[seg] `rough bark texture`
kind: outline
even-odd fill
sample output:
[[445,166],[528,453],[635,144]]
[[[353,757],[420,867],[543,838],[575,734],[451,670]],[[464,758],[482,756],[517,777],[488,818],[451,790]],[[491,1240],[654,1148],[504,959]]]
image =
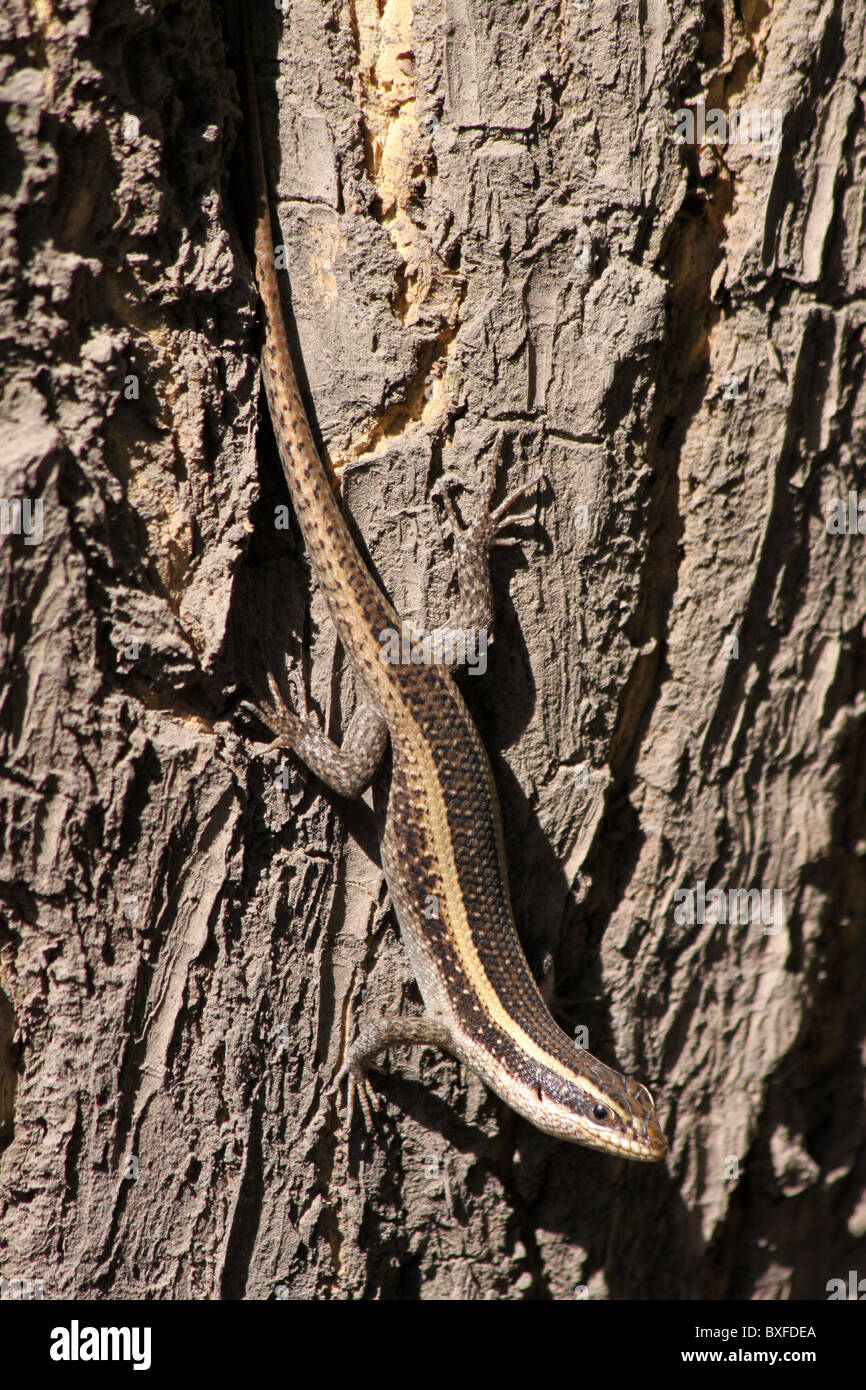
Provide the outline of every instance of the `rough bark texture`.
[[[335,733],[351,707],[351,685],[306,567],[259,402],[252,294],[242,245],[246,206],[235,155],[240,119],[224,14],[207,3],[11,3],[0,14],[2,133],[3,672],[0,831],[0,1275],[40,1283],[45,1296],[248,1298],[826,1298],[828,1280],[866,1269],[864,786],[866,537],[833,529],[834,501],[865,490],[864,35],[860,0],[497,3],[480,0],[293,0],[284,18],[265,0],[250,6],[269,168],[286,252],[298,342],[319,430],[378,573],[405,612],[441,621],[451,600],[450,557],[430,488],[443,473],[460,476],[469,510],[489,440],[504,425],[511,481],[542,466],[549,481],[535,534],[494,568],[500,618],[487,676],[462,682],[493,758],[504,807],[515,909],[531,963],[555,988],[565,1026],[587,1028],[590,1048],[651,1085],[672,1147],[667,1165],[643,1167],[556,1143],[521,1123],[453,1062],[431,1052],[395,1055],[381,1081],[378,1133],[344,1143],[327,1089],[357,1019],[420,1005],[384,894],[366,807],[327,797],[296,764],[256,758],[263,732],[237,708],[270,666],[304,656],[314,698]],[[689,920],[684,894],[698,888],[779,892],[773,923]],[[728,123],[678,144],[677,112],[701,103]],[[15,501],[43,501],[42,540],[15,533]],[[771,113],[751,139],[732,138],[732,113]]]

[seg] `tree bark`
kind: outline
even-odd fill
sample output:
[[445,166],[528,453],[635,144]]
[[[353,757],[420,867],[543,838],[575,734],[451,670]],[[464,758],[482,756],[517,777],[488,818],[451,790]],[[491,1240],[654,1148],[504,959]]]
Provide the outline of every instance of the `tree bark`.
[[354,691],[302,552],[259,391],[232,15],[199,0],[117,10],[69,0],[45,14],[13,0],[0,17],[5,166],[2,193],[3,764],[0,839],[0,1276],[50,1297],[822,1299],[866,1259],[866,872],[866,568],[863,28],[857,0],[627,3],[468,0],[304,0],[249,7],[266,157],[291,286],[292,325],[315,426],[376,571],[406,617],[441,622],[453,601],[451,558],[433,485],[455,475],[470,515],[491,441],[504,429],[509,483],[545,472],[537,526],[493,567],[499,620],[486,674],[461,683],[495,764],[519,931],[561,1021],[599,1056],[651,1086],[672,1149],[666,1164],[642,1166],[561,1144],[528,1127],[446,1056],[396,1051],[377,1080],[377,1129],[346,1141],[328,1088],[358,1024],[383,1012],[417,1012],[421,1004],[387,901],[367,805],[341,803],[291,759],[261,758],[262,730],[241,706],[287,658],[308,673],[314,706],[337,738]]

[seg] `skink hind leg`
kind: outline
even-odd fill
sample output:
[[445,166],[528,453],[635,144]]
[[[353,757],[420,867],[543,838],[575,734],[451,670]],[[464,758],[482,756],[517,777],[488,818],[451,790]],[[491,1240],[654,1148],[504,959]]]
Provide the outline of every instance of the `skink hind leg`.
[[373,1129],[370,1101],[370,1090],[367,1074],[374,1056],[392,1045],[417,1046],[435,1046],[450,1052],[454,1051],[451,1031],[443,1021],[425,1017],[390,1016],[378,1019],[364,1028],[350,1048],[345,1063],[340,1069],[330,1089],[331,1094],[337,1094],[343,1081],[348,1081],[346,1116],[343,1128],[346,1134],[350,1132],[354,1110],[354,1099],[357,1092],[366,1125],[369,1130]]
[[272,700],[258,702],[251,706],[269,729],[277,736],[264,752],[287,746],[332,790],[346,797],[359,796],[369,784],[384,754],[387,743],[387,726],[380,716],[368,706],[359,706],[347,725],[342,746],[335,745],[309,716],[306,694],[300,673],[294,670],[291,674],[296,691],[298,714],[289,709],[274,676],[267,676]]
[[460,606],[453,626],[460,630],[484,630],[492,636],[494,613],[489,564],[491,550],[495,547],[521,544],[521,538],[502,535],[503,530],[515,523],[528,519],[527,514],[509,515],[515,503],[538,487],[543,480],[543,475],[537,475],[511,492],[498,507],[492,509],[498,466],[501,460],[503,435],[499,432],[487,469],[486,489],[480,512],[468,526],[463,525],[449,495],[447,481],[442,481],[437,490],[444,504],[455,541],[455,564],[459,582]]

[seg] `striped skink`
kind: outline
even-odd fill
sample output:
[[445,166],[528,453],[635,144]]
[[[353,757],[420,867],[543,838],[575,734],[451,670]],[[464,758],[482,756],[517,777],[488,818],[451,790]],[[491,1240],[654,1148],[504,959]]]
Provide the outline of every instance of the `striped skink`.
[[[509,894],[498,799],[485,749],[447,664],[383,661],[383,632],[401,629],[400,618],[369,572],[352,539],[312,436],[292,363],[281,307],[249,36],[245,36],[250,179],[255,208],[255,275],[263,310],[262,371],[280,457],[309,558],[359,687],[359,703],[339,748],[309,719],[303,689],[299,684],[297,713],[287,707],[274,680],[270,681],[272,700],[256,706],[280,746],[288,746],[324,783],[346,797],[360,795],[374,777],[390,742],[390,779],[382,794],[381,847],[383,868],[407,953],[424,1001],[423,1017],[384,1017],[365,1026],[350,1047],[334,1086],[347,1079],[347,1126],[356,1093],[369,1123],[366,1071],[373,1056],[393,1044],[430,1044],[456,1055],[513,1109],[545,1133],[613,1154],[649,1161],[663,1158],[667,1147],[649,1092],[576,1045],[551,1017],[529,968],[515,928]],[[482,515],[464,530],[451,507],[462,607],[452,631],[487,631],[492,617],[488,552],[500,542],[512,503],[528,489],[521,487],[492,513],[493,465]]]

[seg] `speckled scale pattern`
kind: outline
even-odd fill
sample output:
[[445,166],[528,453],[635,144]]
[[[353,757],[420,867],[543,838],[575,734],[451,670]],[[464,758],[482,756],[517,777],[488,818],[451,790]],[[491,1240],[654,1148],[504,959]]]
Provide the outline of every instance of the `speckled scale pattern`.
[[[364,565],[352,539],[315,446],[296,379],[282,317],[252,72],[248,59],[250,147],[256,209],[256,278],[264,310],[263,374],[279,452],[309,557],[338,633],[359,682],[362,704],[348,732],[359,746],[339,751],[309,720],[282,708],[270,711],[275,730],[329,785],[356,793],[381,754],[385,727],[391,742],[391,774],[382,829],[383,866],[409,957],[425,1002],[427,1020],[387,1020],[364,1031],[349,1053],[348,1071],[359,1074],[369,1054],[394,1041],[434,1041],[458,1055],[515,1108],[541,1128],[577,1141],[640,1158],[659,1158],[666,1148],[647,1092],[577,1048],[548,1014],[517,937],[508,891],[499,810],[489,762],[463,700],[448,670],[440,666],[392,665],[382,662],[379,635],[384,627],[399,627],[399,617]],[[489,549],[499,523],[490,518],[489,502],[477,525],[457,535],[463,626],[481,625],[490,613]],[[594,1130],[585,1117],[601,1097],[610,1111],[610,1133]]]

